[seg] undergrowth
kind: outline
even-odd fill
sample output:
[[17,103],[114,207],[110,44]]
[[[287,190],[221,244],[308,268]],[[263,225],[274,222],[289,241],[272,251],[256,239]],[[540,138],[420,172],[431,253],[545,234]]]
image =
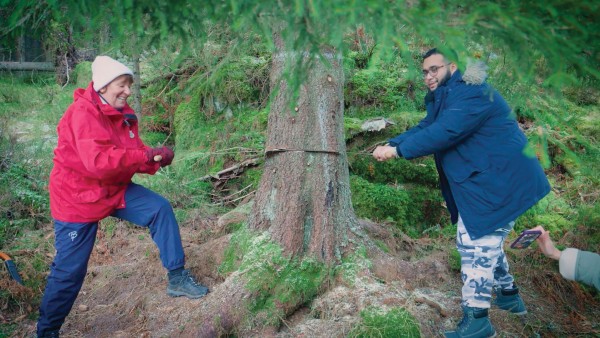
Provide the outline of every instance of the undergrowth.
[[352,329],[348,335],[349,338],[389,338],[396,337],[417,338],[421,337],[420,329],[417,321],[406,309],[398,307],[393,308],[387,312],[379,308],[371,307],[360,312],[361,321]]

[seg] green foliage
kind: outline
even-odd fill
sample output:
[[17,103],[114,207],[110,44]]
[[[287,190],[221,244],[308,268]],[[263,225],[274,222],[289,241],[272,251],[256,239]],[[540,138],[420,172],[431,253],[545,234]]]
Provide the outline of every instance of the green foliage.
[[211,65],[210,60],[202,59],[197,60],[197,66],[201,69],[210,69],[208,73],[198,72],[185,81],[185,94],[196,98],[200,101],[193,102],[194,106],[203,111],[205,117],[210,118],[215,114],[227,112],[242,105],[247,105],[257,108],[264,107],[269,90],[268,81],[269,61],[264,55],[254,56],[245,54],[217,65]]
[[386,312],[380,308],[370,307],[360,311],[361,320],[358,325],[353,328],[347,337],[358,338],[369,338],[373,337],[386,338],[399,337],[416,338],[421,337],[419,324],[412,314],[405,309],[400,307],[395,307]]
[[[176,161],[153,177],[143,176],[134,179],[166,196],[173,204],[179,220],[186,218],[190,208],[203,208],[211,203],[212,185],[198,178],[248,158],[262,156],[267,120],[268,67],[273,49],[272,32],[282,32],[286,52],[303,52],[316,58],[323,45],[334,47],[344,55],[346,131],[354,208],[359,216],[394,224],[413,237],[435,232],[451,238],[456,227],[436,225],[448,223],[432,158],[376,162],[364,150],[408,129],[424,116],[422,98],[425,91],[419,73],[419,54],[432,46],[457,51],[461,67],[468,57],[481,59],[490,64],[490,82],[508,99],[531,142],[531,153],[543,159],[556,191],[520,218],[517,228],[529,228],[541,224],[558,233],[583,225],[589,230],[590,248],[597,248],[598,238],[598,144],[600,126],[598,112],[598,16],[590,0],[576,3],[518,1],[498,2],[431,1],[427,2],[297,1],[292,4],[278,1],[209,1],[203,6],[190,6],[185,2],[129,1],[121,7],[102,2],[24,0],[16,3],[0,2],[0,16],[6,24],[0,30],[18,33],[17,22],[30,23],[32,18],[55,18],[37,21],[41,25],[55,25],[55,29],[73,28],[75,32],[107,32],[119,50],[154,44],[157,48],[143,48],[144,117],[142,138],[148,145],[175,144]],[[224,274],[236,271],[252,271],[248,285],[261,296],[251,306],[260,318],[277,318],[277,304],[284,302],[304,302],[315,294],[325,278],[320,266],[311,260],[299,261],[282,257],[280,250],[265,238],[248,233],[243,227],[235,233],[220,271]],[[10,242],[24,230],[48,217],[43,183],[51,166],[47,157],[37,167],[38,155],[19,149],[1,168],[2,179],[12,183],[1,190],[2,203],[21,210],[22,219],[0,218],[0,247]],[[53,80],[34,76],[21,79],[6,77],[0,78],[0,117],[17,116],[54,126],[71,99],[71,90],[48,84]],[[361,248],[338,266],[344,280],[351,280],[370,264]],[[360,127],[366,119],[383,116],[397,123],[379,132],[361,132]],[[230,187],[258,186],[261,167],[248,169],[241,178],[229,181]],[[77,66],[74,77],[81,87],[89,82],[89,63]],[[303,70],[300,66],[287,76],[299,84]],[[369,320],[395,322],[393,317],[369,315]],[[563,86],[564,97],[551,97],[556,86]],[[131,44],[131,36],[155,39]],[[448,258],[455,270],[456,252]],[[12,180],[18,181],[13,192]]]
[[10,213],[10,218],[25,218],[33,216],[40,213],[49,206],[48,198],[45,192],[46,182],[37,177],[30,175],[30,169],[21,164],[13,164],[5,171],[3,170],[0,179],[0,186],[9,187],[11,193],[5,201],[3,197],[2,209]]
[[140,133],[140,136],[143,142],[147,145],[151,147],[155,147],[163,145],[167,139],[167,134],[166,134],[162,132],[156,132],[146,131],[142,133]]
[[222,116],[207,123],[204,115],[198,108],[198,100],[192,99],[191,101],[180,105],[176,113],[175,127],[176,131],[176,142],[178,151],[183,154],[183,160],[194,168],[206,173],[213,173],[222,169],[225,161],[238,161],[255,156],[264,149],[264,142],[268,110],[252,111],[235,110],[230,117]]
[[86,88],[92,80],[91,62],[87,61],[83,61],[83,62],[78,63],[74,70],[71,74],[71,76],[74,80],[75,85],[80,88]]
[[254,188],[257,188],[260,182],[262,175],[262,169],[256,168],[250,168],[245,171],[243,175],[239,179],[239,186],[243,188],[250,186]]
[[587,107],[596,105],[596,106],[600,104],[600,92],[598,82],[587,77],[575,85],[566,87],[563,89],[563,93],[568,100],[574,103],[579,106]]
[[[24,283],[25,288],[8,290],[0,289],[0,303],[9,315],[13,313],[28,314],[30,319],[34,319],[42,294],[35,290],[43,290],[45,284],[49,265],[52,259],[45,254],[54,250],[50,240],[45,238],[47,234],[45,231],[28,229],[28,231],[21,234],[15,238],[11,238],[10,245],[6,246],[2,245],[2,250],[10,254],[15,264]],[[0,332],[11,328],[0,325]],[[0,268],[0,273],[4,273],[4,271]]]
[[361,127],[363,123],[364,122],[360,119],[346,116],[344,118],[344,122],[345,138],[346,142],[351,139],[356,135],[362,133],[362,131]]
[[[492,47],[489,56],[502,54],[510,72],[516,71],[518,80],[527,79],[534,82],[538,66],[535,61],[543,57],[548,79],[556,79],[559,84],[563,79],[586,74],[595,79],[599,78],[597,45],[600,19],[593,0],[570,2],[554,0],[544,2],[511,0],[506,2],[452,0],[372,2],[368,1],[329,0],[284,2],[273,0],[223,2],[219,0],[204,1],[203,6],[190,6],[186,1],[148,1],[132,0],[120,5],[106,2],[80,1],[47,1],[23,0],[16,3],[8,1],[0,2],[0,14],[6,24],[0,31],[0,35],[13,34],[17,36],[23,27],[46,28],[50,22],[68,23],[76,33],[97,32],[109,26],[116,43],[129,43],[132,36],[143,37],[146,43],[156,44],[174,39],[182,58],[192,53],[195,47],[204,45],[214,34],[209,25],[228,27],[226,33],[229,40],[236,42],[226,48],[233,49],[240,46],[251,48],[255,41],[247,38],[249,33],[262,35],[270,49],[274,48],[273,33],[281,34],[284,51],[309,51],[316,58],[322,46],[332,46],[340,52],[349,44],[357,54],[355,59],[360,69],[379,60],[386,60],[397,53],[410,60],[414,52],[436,44],[446,51],[453,51],[464,60],[469,53],[469,46],[475,43]],[[348,43],[349,32],[355,32],[354,42]],[[290,77],[302,80],[302,70],[298,74]]]
[[56,85],[47,82],[47,76],[18,77],[14,76],[0,77],[0,247],[7,247],[26,230],[35,229],[39,224],[48,222],[49,218],[48,210],[47,179],[51,165],[51,142],[46,142],[52,138],[48,136],[54,129],[47,124],[56,121],[59,115],[58,110],[53,104],[62,101],[63,94]]
[[[210,195],[212,188],[210,182],[202,181],[192,175],[186,175],[185,168],[181,168],[183,171],[177,171],[172,165],[159,170],[154,176],[144,175],[134,175],[133,182],[140,184],[164,196],[172,205],[175,208],[176,216],[181,216],[185,215],[185,209],[203,208],[207,208],[210,203]],[[183,219],[178,219],[179,222],[183,222]]]

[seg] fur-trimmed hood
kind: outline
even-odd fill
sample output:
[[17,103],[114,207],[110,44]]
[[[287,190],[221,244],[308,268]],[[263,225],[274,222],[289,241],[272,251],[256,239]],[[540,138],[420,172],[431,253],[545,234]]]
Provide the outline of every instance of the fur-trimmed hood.
[[480,85],[484,83],[487,77],[487,72],[488,66],[484,62],[480,61],[473,61],[469,60],[466,69],[462,75],[462,79],[466,84],[473,85]]

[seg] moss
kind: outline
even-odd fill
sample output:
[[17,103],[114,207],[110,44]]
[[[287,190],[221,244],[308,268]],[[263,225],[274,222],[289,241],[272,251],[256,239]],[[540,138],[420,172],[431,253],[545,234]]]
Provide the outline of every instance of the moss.
[[551,192],[521,216],[516,224],[515,229],[517,233],[525,229],[529,229],[538,225],[542,225],[546,229],[550,231],[563,231],[574,227],[576,216],[574,211],[569,203],[560,196],[555,194],[554,192]]
[[382,63],[364,69],[365,61],[360,54],[353,53],[348,59],[359,63],[361,67],[351,68],[351,62],[345,62],[345,75],[347,79],[347,83],[344,89],[345,99],[347,106],[367,107],[376,107],[391,110],[397,109],[400,107],[409,107],[414,108],[417,104],[417,97],[423,97],[424,93],[422,86],[416,86],[414,82],[407,74],[408,72],[406,64],[399,58],[390,63]]
[[247,304],[254,318],[248,318],[252,325],[276,325],[286,315],[282,312],[285,304],[293,305],[302,304],[312,299],[319,291],[323,283],[329,275],[329,269],[322,263],[309,257],[304,257],[303,259],[291,258],[283,254],[281,247],[272,241],[267,233],[258,234],[250,232],[247,228],[242,226],[233,236],[225,253],[223,262],[219,268],[220,273],[225,274],[237,270],[241,272],[246,283],[245,287],[257,295]]
[[346,141],[347,141],[356,135],[362,132],[361,126],[364,121],[360,119],[356,118],[348,117],[344,117],[344,123],[345,137]]
[[456,248],[453,248],[449,253],[448,260],[448,264],[451,270],[458,272],[460,273],[462,264],[461,263],[461,258],[460,254]]
[[341,263],[335,267],[334,273],[338,276],[348,285],[353,286],[360,272],[362,271],[371,269],[372,263],[367,256],[367,251],[364,246],[360,246],[349,254],[343,257]]
[[406,190],[399,187],[394,187],[378,184],[374,184],[356,175],[351,175],[351,182],[352,202],[355,211],[358,217],[368,218],[380,221],[391,219],[401,224],[405,222],[407,211],[409,195]]
[[353,338],[373,337],[388,338],[397,337],[416,338],[421,337],[419,325],[415,318],[406,309],[399,307],[395,307],[387,312],[379,308],[370,307],[360,312],[361,321],[351,331],[347,336]]
[[358,217],[365,218],[380,222],[385,221],[396,224],[402,231],[413,237],[419,237],[424,230],[436,224],[443,223],[445,216],[445,209],[442,205],[442,197],[438,190],[424,186],[407,184],[403,185],[391,186],[384,184],[373,183],[353,174],[350,181],[353,207]]
[[433,158],[430,157],[409,161],[402,159],[386,161],[387,162],[378,162],[374,160],[369,156],[355,156],[351,162],[351,167],[352,173],[366,178],[375,183],[413,183],[420,184],[431,187],[438,187],[438,177]]
[[204,144],[210,136],[205,129],[207,128],[201,124],[206,119],[200,110],[200,97],[194,97],[187,102],[182,102],[178,107],[175,113],[174,125],[176,137],[175,141],[179,149],[189,149],[199,144]]

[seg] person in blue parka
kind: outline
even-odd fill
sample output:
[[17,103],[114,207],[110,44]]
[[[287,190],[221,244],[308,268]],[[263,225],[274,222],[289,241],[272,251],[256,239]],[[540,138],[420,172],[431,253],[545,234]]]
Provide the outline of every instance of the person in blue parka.
[[510,108],[502,96],[486,83],[486,66],[481,63],[470,65],[463,75],[454,61],[449,59],[435,48],[423,55],[422,73],[424,81],[429,90],[425,97],[427,115],[417,125],[389,141],[387,145],[377,147],[372,154],[377,161],[384,161],[398,157],[410,159],[433,154],[439,176],[441,191],[451,216],[452,223],[457,225],[457,247],[461,256],[462,296],[463,319],[455,331],[446,332],[446,337],[489,337],[495,335],[495,331],[489,320],[488,315],[493,292],[496,296],[494,303],[500,308],[522,316],[527,312],[509,269],[503,246],[504,240],[513,227],[515,219],[549,193],[550,186],[543,170],[536,157],[527,150],[527,139],[515,120]]

